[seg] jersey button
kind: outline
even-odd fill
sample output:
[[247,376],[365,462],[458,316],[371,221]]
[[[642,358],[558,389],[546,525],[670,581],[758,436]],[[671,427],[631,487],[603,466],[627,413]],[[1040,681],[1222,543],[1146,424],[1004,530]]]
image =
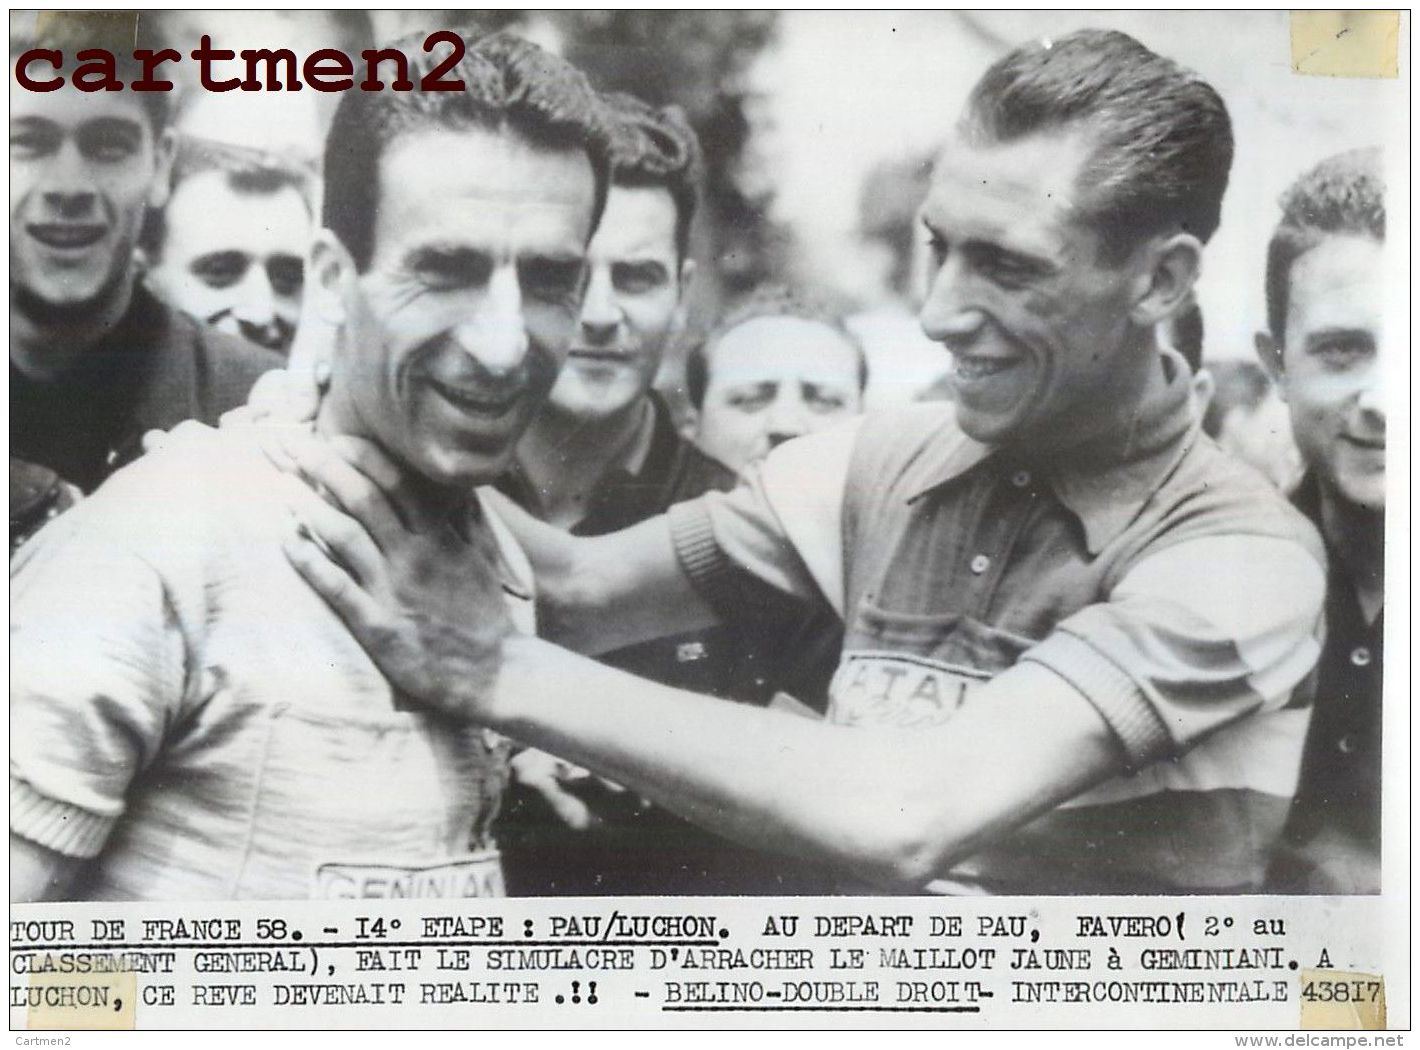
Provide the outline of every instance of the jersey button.
[[1358,646],[1351,653],[1351,661],[1355,667],[1367,667],[1371,661],[1371,655],[1369,649],[1364,646]]
[[1356,749],[1356,744],[1354,738],[1349,734],[1344,734],[1338,739],[1336,744],[1338,751],[1344,754],[1352,754]]
[[991,560],[986,554],[979,554],[974,557],[970,563],[970,568],[973,573],[979,575],[983,573],[990,567]]
[[1031,478],[1031,474],[1026,470],[1019,470],[1011,476],[1011,484],[1018,488],[1023,488],[1030,484]]

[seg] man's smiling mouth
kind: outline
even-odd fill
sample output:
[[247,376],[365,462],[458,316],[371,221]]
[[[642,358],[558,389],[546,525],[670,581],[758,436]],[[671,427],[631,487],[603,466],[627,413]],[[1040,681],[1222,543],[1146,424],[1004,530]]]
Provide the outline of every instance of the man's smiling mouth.
[[106,232],[106,227],[100,224],[78,223],[36,223],[25,226],[30,236],[51,248],[62,250],[80,250],[93,246],[102,240]]
[[635,356],[630,352],[612,348],[581,348],[573,347],[569,352],[568,358],[593,363],[618,364],[631,362]]
[[1386,445],[1384,438],[1367,438],[1343,433],[1342,439],[1359,448],[1371,451],[1385,451]]
[[977,355],[955,355],[956,375],[960,378],[968,380],[983,379],[1007,371],[1020,362],[1018,357],[996,357]]
[[426,376],[426,383],[445,400],[462,411],[486,417],[495,417],[503,415],[517,405],[522,396],[521,390],[494,394],[482,389],[454,386]]

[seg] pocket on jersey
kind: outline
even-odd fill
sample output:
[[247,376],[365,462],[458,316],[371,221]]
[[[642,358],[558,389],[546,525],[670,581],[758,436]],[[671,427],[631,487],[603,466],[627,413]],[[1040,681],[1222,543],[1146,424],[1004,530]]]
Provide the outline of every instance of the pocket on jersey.
[[1013,665],[1022,653],[1036,643],[1034,639],[996,628],[966,615],[899,613],[864,604],[846,637],[843,660],[831,686],[833,720],[842,723],[919,729],[948,721],[973,689]]
[[1036,639],[998,628],[966,615],[954,613],[926,614],[894,612],[864,602],[846,642],[852,648],[885,650],[929,659],[947,666],[955,666],[992,675],[1013,666],[1022,653],[1037,643]]
[[489,831],[507,780],[507,743],[477,728],[455,726],[446,721],[410,712],[374,713],[348,717],[291,703],[272,708],[251,808],[251,826],[238,895],[310,897],[317,885],[317,872],[328,865],[368,862],[414,870],[439,864],[491,845]]

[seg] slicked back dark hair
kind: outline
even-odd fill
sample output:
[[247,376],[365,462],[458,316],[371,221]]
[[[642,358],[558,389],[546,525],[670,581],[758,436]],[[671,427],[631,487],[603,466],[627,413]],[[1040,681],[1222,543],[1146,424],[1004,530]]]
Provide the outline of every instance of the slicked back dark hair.
[[972,90],[963,119],[963,130],[978,141],[1006,143],[1043,132],[1084,130],[1095,146],[1078,178],[1076,206],[1084,220],[1103,238],[1105,260],[1118,263],[1147,236],[1185,231],[1206,243],[1217,228],[1233,155],[1233,140],[1228,112],[1218,93],[1201,78],[1118,31],[1081,30],[1056,40],[1041,41],[1017,49],[994,64]]
[[596,186],[592,231],[599,222],[604,207],[609,177],[609,138],[602,106],[583,75],[565,61],[520,38],[501,33],[474,41],[472,32],[455,30],[465,38],[466,55],[443,79],[462,79],[463,91],[422,91],[417,87],[421,77],[443,59],[447,49],[436,46],[432,55],[423,51],[424,34],[408,37],[392,45],[409,56],[409,74],[417,88],[409,92],[351,90],[342,94],[326,143],[322,223],[339,237],[361,271],[367,267],[374,251],[373,234],[379,199],[379,161],[396,138],[427,129],[459,130],[464,129],[510,130],[537,147],[584,151],[592,163]]
[[688,253],[690,231],[698,201],[702,156],[699,140],[681,109],[676,106],[657,108],[632,95],[621,93],[609,93],[603,96],[611,133],[612,184],[616,186],[666,188],[673,198],[677,216],[675,236],[678,258],[683,261]]
[[1300,177],[1281,197],[1282,218],[1269,243],[1266,268],[1266,295],[1269,330],[1279,344],[1283,341],[1289,300],[1291,269],[1299,257],[1330,236],[1346,235],[1367,236],[1383,242],[1385,238],[1385,191],[1381,148],[1373,147],[1349,151],[1327,158]]

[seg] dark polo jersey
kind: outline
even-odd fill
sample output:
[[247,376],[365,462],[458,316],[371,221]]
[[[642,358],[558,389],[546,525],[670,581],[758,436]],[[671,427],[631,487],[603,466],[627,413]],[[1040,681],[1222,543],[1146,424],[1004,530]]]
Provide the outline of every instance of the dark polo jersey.
[[[1274,889],[1284,892],[1325,893],[1379,892],[1381,855],[1382,709],[1384,614],[1369,624],[1364,617],[1354,586],[1339,556],[1332,550],[1326,602],[1326,641],[1317,668],[1313,721],[1308,734],[1299,787],[1287,827],[1287,849],[1274,870]],[[1292,502],[1320,528],[1320,497],[1314,477],[1308,476],[1299,487]]]
[[[582,895],[808,893],[831,885],[819,870],[801,870],[787,860],[747,850],[703,831],[660,809],[645,809],[634,796],[602,797],[601,804],[613,807],[606,824],[591,832],[571,832],[532,790],[515,786],[501,830],[510,896]],[[627,647],[599,657],[604,663],[665,685],[735,701],[762,704],[780,690],[811,706],[827,693],[842,633],[838,618],[805,602],[760,592],[735,622]],[[648,452],[638,470],[614,469],[592,493],[586,515],[570,530],[576,536],[596,536],[618,531],[665,512],[673,504],[713,491],[734,488],[738,476],[677,433],[665,404],[653,393],[654,423]],[[512,471],[498,484],[501,490],[523,506],[534,505],[526,478]]]
[[981,682],[1008,678],[1022,660],[1049,669],[1099,713],[1117,740],[1127,771],[999,840],[928,886],[935,891],[1027,894],[1245,892],[1260,889],[1295,789],[1309,713],[1305,688],[1319,651],[1326,565],[1319,538],[1308,522],[1252,472],[1230,460],[1192,424],[1186,367],[1172,354],[1162,361],[1170,381],[1162,396],[1140,407],[1124,431],[1055,459],[1021,457],[976,443],[961,431],[948,404],[917,406],[783,445],[732,494],[713,494],[671,510],[671,524],[682,565],[710,601],[731,617],[740,592],[763,584],[831,607],[846,623],[842,657],[830,691],[829,718],[838,723],[917,731],[945,725]]
[[130,307],[116,327],[86,353],[73,372],[53,382],[34,382],[10,366],[11,457],[41,466],[88,494],[112,473],[141,454],[141,436],[149,430],[168,429],[190,418],[215,426],[224,412],[243,405],[255,380],[266,371],[284,367],[284,360],[273,352],[204,327],[157,299],[140,285],[135,287]]
[[[743,702],[764,703],[781,690],[810,705],[825,692],[836,660],[840,631],[836,617],[819,615],[806,620],[805,613],[815,611],[801,602],[763,593],[754,596],[754,607],[741,609],[737,622],[633,645],[599,657],[602,662],[645,678],[677,688]],[[586,514],[570,531],[574,536],[600,536],[619,531],[665,512],[670,506],[712,491],[732,490],[739,477],[677,433],[665,403],[653,393],[653,426],[648,451],[637,472],[616,467],[591,494]],[[500,480],[497,487],[521,506],[532,507],[536,503],[525,476],[513,469]]]

